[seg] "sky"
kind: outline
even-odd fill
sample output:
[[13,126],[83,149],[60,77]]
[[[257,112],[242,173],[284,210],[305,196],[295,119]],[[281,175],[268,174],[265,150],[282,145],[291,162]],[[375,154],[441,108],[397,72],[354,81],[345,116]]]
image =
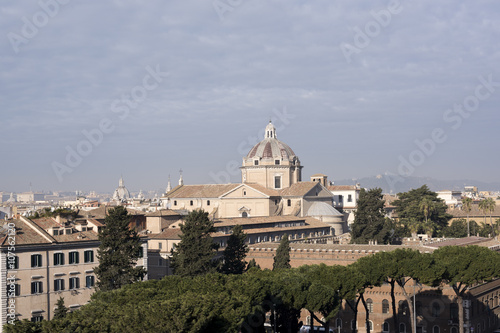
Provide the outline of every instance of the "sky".
[[500,182],[498,144],[500,138],[498,105],[500,100],[500,3],[496,1],[331,1],[276,0],[92,1],[60,0],[22,1],[7,0],[0,7],[0,104],[1,144],[0,191],[13,192],[51,190],[113,192],[121,175],[130,191],[166,188],[169,175],[176,186],[181,168],[185,184],[240,182],[239,166],[251,147],[263,138],[263,131],[270,119],[276,127],[278,138],[290,146],[303,163],[303,180],[316,173],[324,173],[332,180],[382,175],[390,181],[403,181],[408,176]]

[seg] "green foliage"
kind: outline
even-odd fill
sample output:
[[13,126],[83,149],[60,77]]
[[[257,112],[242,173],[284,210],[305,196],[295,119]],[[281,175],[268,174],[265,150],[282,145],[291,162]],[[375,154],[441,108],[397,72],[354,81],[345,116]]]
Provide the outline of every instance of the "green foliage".
[[352,226],[351,237],[351,243],[366,244],[372,240],[377,240],[378,243],[385,244],[389,243],[391,233],[390,224],[386,222],[384,210],[384,202],[382,194],[382,189],[378,188],[367,190],[361,189],[355,214],[355,219]]
[[260,265],[257,264],[254,258],[252,258],[249,262],[247,266],[246,271],[248,271],[254,268],[259,270],[261,269]]
[[283,269],[287,269],[291,268],[290,261],[290,248],[288,236],[287,234],[284,234],[281,239],[279,247],[277,249],[276,254],[274,258],[273,265],[273,270]]
[[232,230],[233,232],[229,237],[227,242],[227,246],[224,251],[223,256],[223,262],[221,267],[220,272],[224,274],[242,274],[245,270],[247,263],[245,260],[245,258],[249,250],[245,242],[247,235],[243,231],[241,225],[235,225]]
[[393,205],[396,206],[396,211],[402,224],[407,226],[412,233],[426,233],[432,236],[436,236],[441,235],[443,230],[447,225],[452,216],[446,213],[447,207],[443,200],[437,198],[437,193],[430,191],[425,184],[421,187],[404,193],[398,193],[398,200],[393,201]]
[[139,237],[135,231],[129,228],[130,216],[125,207],[120,206],[109,210],[109,214],[105,219],[105,228],[101,229],[99,233],[99,238],[100,244],[98,252],[99,265],[93,269],[98,279],[97,284],[98,289],[103,291],[117,289],[124,285],[132,283],[142,279],[145,274],[144,268],[135,266],[141,249],[141,242]]
[[171,265],[176,275],[185,276],[195,276],[215,272],[216,268],[216,263],[214,260],[218,247],[213,241],[210,233],[215,231],[213,226],[213,222],[209,220],[208,213],[201,210],[195,210],[189,213],[181,227],[182,234],[180,235],[181,241],[174,247]]
[[68,312],[68,308],[65,306],[64,299],[63,297],[60,297],[56,303],[56,308],[54,311],[54,319],[60,319],[65,317]]
[[450,225],[443,230],[443,234],[445,237],[456,238],[468,237],[467,226],[467,221],[464,219],[459,219],[452,221],[451,225]]
[[44,332],[42,328],[42,322],[35,323],[30,321],[26,319],[21,320],[23,321],[16,320],[13,324],[5,324],[3,327],[3,332],[8,333],[40,333]]

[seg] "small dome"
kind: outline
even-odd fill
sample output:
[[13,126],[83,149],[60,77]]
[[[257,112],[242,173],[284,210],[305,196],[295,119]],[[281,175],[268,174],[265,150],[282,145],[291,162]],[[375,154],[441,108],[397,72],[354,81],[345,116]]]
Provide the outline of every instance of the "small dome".
[[286,144],[278,140],[276,134],[276,129],[270,121],[265,130],[265,134],[264,139],[253,147],[249,152],[246,157],[248,159],[260,158],[264,159],[269,158],[269,159],[274,158],[290,161],[297,159],[295,154],[291,148]]
[[120,178],[119,183],[119,187],[114,191],[113,196],[113,200],[120,201],[125,201],[131,198],[130,194],[128,190],[124,185],[124,183],[123,178]]
[[324,202],[314,202],[308,210],[307,215],[308,216],[315,217],[324,216],[322,217],[331,216],[343,216],[343,214],[338,211],[332,206]]

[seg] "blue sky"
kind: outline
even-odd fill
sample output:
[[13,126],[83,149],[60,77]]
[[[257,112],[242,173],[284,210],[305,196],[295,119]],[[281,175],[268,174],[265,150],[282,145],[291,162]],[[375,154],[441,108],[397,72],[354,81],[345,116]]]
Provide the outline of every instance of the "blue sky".
[[278,138],[291,146],[304,165],[303,178],[319,172],[327,174],[331,180],[358,178],[379,174],[425,176],[441,179],[465,178],[499,182],[498,163],[500,80],[500,40],[499,3],[494,1],[369,1],[307,1],[291,0],[261,1],[251,0],[179,1],[110,1],[42,0],[38,2],[3,1],[0,11],[0,97],[2,130],[0,152],[3,158],[0,180],[0,191],[27,191],[31,182],[34,190],[77,190],[113,191],[121,174],[130,190],[165,188],[169,173],[175,183],[182,167],[186,184],[239,181],[238,166],[271,117],[278,129]]

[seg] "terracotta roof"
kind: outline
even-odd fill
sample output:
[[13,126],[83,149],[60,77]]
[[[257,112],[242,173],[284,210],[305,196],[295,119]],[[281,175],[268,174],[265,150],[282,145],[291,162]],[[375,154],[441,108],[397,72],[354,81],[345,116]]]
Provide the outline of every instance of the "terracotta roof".
[[[15,237],[16,245],[45,244],[49,244],[53,243],[44,237],[38,232],[34,229],[30,227],[24,222],[20,220],[15,219],[13,220],[9,220],[8,223],[15,223],[16,232]],[[7,238],[2,241],[2,246],[8,246]],[[44,232],[43,229],[39,231]]]
[[222,218],[214,220],[214,227],[218,227],[240,225],[251,225],[268,223],[285,222],[292,222],[305,221],[307,218],[303,218],[291,216],[272,216],[268,217],[258,217],[236,218]]
[[273,197],[276,196],[280,196],[280,192],[277,190],[269,189],[261,185],[252,183],[245,183],[245,185],[263,193],[266,195]]
[[[80,211],[80,215],[84,218],[89,218],[89,214],[91,218],[100,219],[105,219],[108,214],[109,209],[112,209],[116,207],[111,206],[107,206],[101,205],[101,206],[95,209],[90,210],[86,211]],[[132,215],[145,215],[145,213],[140,211],[135,210],[130,208],[126,208],[129,214]]]
[[330,191],[343,191],[352,190],[356,190],[356,186],[354,185],[331,185],[327,187]]
[[180,240],[180,236],[182,233],[180,229],[181,228],[168,228],[161,232],[161,233],[150,236],[151,239],[171,239]]
[[166,210],[160,210],[153,212],[146,213],[146,217],[153,217],[170,216],[181,216],[181,214],[175,211],[168,209],[164,209]]
[[[471,210],[469,213],[469,218],[473,218],[473,217],[477,218],[479,217],[483,219],[484,219],[484,213],[481,209],[480,211],[478,204],[474,204],[471,206]],[[467,213],[464,209],[456,208],[452,209],[448,208],[447,213],[448,213],[454,216],[452,217],[459,218],[465,218],[467,217]],[[496,205],[494,211],[490,214],[495,218],[500,216],[500,206]],[[489,224],[489,220],[490,212],[486,212],[486,218]]]
[[281,196],[303,196],[307,194],[310,191],[317,185],[320,183],[316,182],[298,182],[300,183],[295,183],[293,184],[289,187],[281,190],[280,193]]
[[171,191],[165,195],[165,197],[172,198],[218,198],[223,194],[235,188],[241,184],[209,184],[207,185],[186,185],[178,186]]
[[[418,250],[422,252],[433,252],[434,249],[418,245],[379,245],[357,244],[322,244],[302,243],[290,242],[291,251],[300,250],[311,250],[318,251],[316,250],[330,251],[328,250],[337,251],[372,251],[373,253],[380,252],[389,252],[398,249],[402,249],[407,248],[414,249]],[[250,250],[259,249],[266,249],[264,248],[276,249],[279,247],[279,243],[258,243],[249,245]]]

